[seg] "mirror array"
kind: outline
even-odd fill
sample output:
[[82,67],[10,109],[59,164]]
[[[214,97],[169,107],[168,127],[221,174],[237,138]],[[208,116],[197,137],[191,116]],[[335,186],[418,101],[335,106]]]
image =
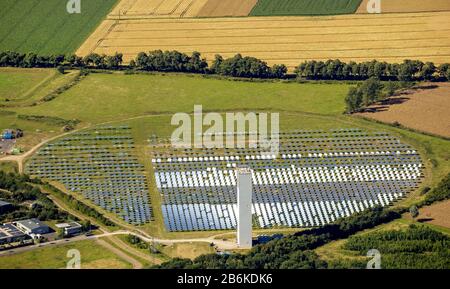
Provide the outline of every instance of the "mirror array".
[[166,229],[170,231],[187,231],[233,229],[237,227],[236,180],[235,167],[248,166],[253,170],[253,183],[252,210],[254,225],[263,228],[278,226],[299,227],[320,226],[375,206],[388,206],[417,187],[422,177],[422,163],[419,155],[414,149],[385,133],[371,133],[357,129],[343,129],[330,131],[299,131],[279,134],[280,150],[278,155],[273,155],[257,148],[227,149],[174,149],[162,151],[155,154],[152,160],[157,187],[162,197],[162,211]]
[[92,201],[97,205],[116,214],[128,223],[138,225],[149,222],[152,218],[152,210],[149,199],[148,186],[143,165],[139,163],[134,153],[135,148],[133,139],[131,135],[131,129],[127,126],[105,126],[94,129],[75,133],[47,145],[39,150],[28,164],[26,169],[28,174],[60,182],[70,191],[82,193],[84,197]]

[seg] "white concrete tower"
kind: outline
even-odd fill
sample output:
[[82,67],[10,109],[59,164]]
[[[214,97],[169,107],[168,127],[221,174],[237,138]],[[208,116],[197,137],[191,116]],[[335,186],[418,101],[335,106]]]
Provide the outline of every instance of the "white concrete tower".
[[252,205],[252,170],[248,168],[237,168],[237,209],[238,213],[237,220],[237,244],[239,248],[252,248],[252,213],[251,209]]

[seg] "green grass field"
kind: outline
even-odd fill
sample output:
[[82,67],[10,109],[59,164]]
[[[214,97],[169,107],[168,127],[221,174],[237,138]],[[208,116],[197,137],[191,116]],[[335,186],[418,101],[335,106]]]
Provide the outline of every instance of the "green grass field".
[[0,162],[0,171],[3,171],[9,173],[17,173],[18,170],[17,165],[16,163],[12,162],[8,162],[4,161],[6,162]]
[[0,14],[0,51],[4,51],[8,50],[20,52],[33,52],[42,54],[73,53],[97,26],[117,2],[116,0],[97,0],[81,1],[81,14],[68,14],[66,7],[67,1],[61,0],[2,0]]
[[66,256],[69,249],[76,249],[80,251],[81,261],[81,268],[88,269],[102,268],[121,269],[131,268],[131,264],[126,262],[102,246],[91,240],[87,240],[74,243],[41,248],[12,255],[0,257],[0,269],[51,269],[66,268],[67,262],[71,259]]
[[252,16],[270,16],[293,15],[327,15],[350,14],[354,13],[357,9],[362,1],[360,0],[259,0],[255,7],[253,9],[250,14]]
[[16,101],[20,99],[26,95],[31,92],[42,83],[51,78],[56,74],[56,71],[47,69],[26,69],[4,68],[0,68],[0,103],[5,105],[12,101]]
[[36,107],[22,108],[18,110],[23,114],[40,114],[65,118],[75,118],[92,123],[96,123],[133,117],[148,114],[155,114],[179,112],[192,112],[195,104],[202,105],[204,111],[246,110],[297,111],[330,115],[340,114],[344,109],[344,99],[349,86],[344,84],[304,84],[273,82],[267,82],[263,83],[209,79],[197,76],[175,75],[151,75],[91,74],[79,84],[54,100]]

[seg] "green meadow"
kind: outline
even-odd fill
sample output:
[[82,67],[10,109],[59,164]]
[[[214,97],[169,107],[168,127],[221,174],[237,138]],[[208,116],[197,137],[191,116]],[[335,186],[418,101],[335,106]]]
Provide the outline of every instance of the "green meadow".
[[274,82],[253,82],[211,79],[193,75],[152,74],[148,75],[142,74],[129,75],[119,74],[95,74],[90,75],[79,84],[52,101],[35,107],[22,108],[18,111],[24,114],[41,114],[66,118],[75,118],[92,123],[96,123],[138,116],[148,114],[156,114],[180,112],[192,112],[195,105],[202,105],[204,111],[262,110],[304,112],[328,115],[338,115],[344,110],[344,99],[349,87],[345,84],[283,83],[278,81]]
[[57,71],[46,69],[20,69],[10,68],[0,68],[0,104],[6,104],[12,101],[16,101],[20,99],[33,91],[33,89],[37,87],[41,84],[55,75]]

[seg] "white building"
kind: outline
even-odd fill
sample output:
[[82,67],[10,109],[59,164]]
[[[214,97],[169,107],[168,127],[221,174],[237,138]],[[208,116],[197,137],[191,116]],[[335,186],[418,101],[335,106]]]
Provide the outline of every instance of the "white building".
[[71,222],[69,223],[64,223],[56,224],[56,227],[64,230],[64,235],[67,236],[73,236],[82,233],[82,225],[76,222]]
[[252,181],[252,173],[251,169],[247,168],[237,168],[237,205],[238,209],[237,224],[237,244],[239,248],[251,248],[252,246]]

